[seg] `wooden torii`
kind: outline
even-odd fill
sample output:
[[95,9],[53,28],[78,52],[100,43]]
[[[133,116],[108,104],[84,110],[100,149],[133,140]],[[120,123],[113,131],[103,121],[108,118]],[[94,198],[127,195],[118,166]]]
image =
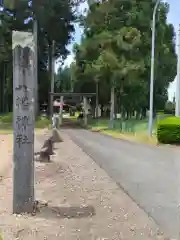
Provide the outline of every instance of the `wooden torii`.
[[[63,113],[63,101],[65,96],[72,97],[83,97],[84,113],[84,125],[87,126],[87,118],[88,114],[87,103],[87,98],[90,97],[96,96],[96,93],[82,93],[66,92],[56,93],[51,92],[49,93],[50,97],[51,106],[52,104],[55,96],[56,97],[60,97],[60,125],[62,125]],[[51,110],[51,114],[52,116],[52,112]]]

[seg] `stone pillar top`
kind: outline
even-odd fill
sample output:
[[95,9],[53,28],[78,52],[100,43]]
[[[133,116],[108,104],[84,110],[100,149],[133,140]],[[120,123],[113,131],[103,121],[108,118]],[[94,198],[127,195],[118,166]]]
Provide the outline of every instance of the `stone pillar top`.
[[28,32],[13,31],[12,36],[13,36],[12,39],[13,39],[12,44],[12,48],[15,49],[15,47],[20,46],[23,48],[28,47],[33,51],[34,49],[34,42],[32,33]]

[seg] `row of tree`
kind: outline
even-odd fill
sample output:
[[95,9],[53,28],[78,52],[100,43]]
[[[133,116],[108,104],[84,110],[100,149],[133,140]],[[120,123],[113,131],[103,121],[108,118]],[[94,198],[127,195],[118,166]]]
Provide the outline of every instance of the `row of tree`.
[[[57,80],[57,89],[66,91],[71,89],[74,84],[74,91],[83,92],[96,92],[98,96],[97,100],[102,106],[111,103],[111,118],[113,118],[114,111],[120,111],[129,115],[135,111],[144,114],[149,107],[149,90],[151,47],[151,20],[155,1],[143,0],[113,0],[109,1],[95,1],[89,5],[89,9],[86,16],[81,18],[81,24],[84,28],[84,34],[82,38],[81,43],[74,46],[75,62],[71,66],[64,69],[59,69]],[[169,9],[168,4],[161,1],[157,15],[156,30],[155,72],[154,104],[155,110],[163,109],[167,100],[167,90],[170,82],[174,80],[176,73],[176,66],[177,58],[175,50],[175,33],[173,25],[167,23],[167,16]]]
[[74,31],[74,22],[77,18],[77,13],[76,9],[80,2],[79,0],[36,0],[32,1],[22,0],[16,0],[12,1],[4,0],[5,8],[0,13],[0,18],[1,22],[0,29],[0,113],[12,110],[12,87],[13,83],[12,78],[12,30],[27,31],[32,31],[33,27],[33,19],[36,18],[38,26],[38,74],[39,104],[48,101],[48,93],[50,90],[50,84],[52,68],[52,56],[53,40],[54,42],[54,54],[55,58],[63,62],[68,54],[67,46],[70,42]]

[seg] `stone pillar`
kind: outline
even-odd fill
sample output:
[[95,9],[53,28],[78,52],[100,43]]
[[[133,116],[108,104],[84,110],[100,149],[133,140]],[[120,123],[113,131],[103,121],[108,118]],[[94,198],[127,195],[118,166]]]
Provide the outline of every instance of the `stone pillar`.
[[31,212],[33,211],[34,197],[34,124],[35,120],[34,101],[34,93],[35,95],[34,86],[34,45],[33,36],[31,33],[23,32],[18,32],[14,31],[12,39],[13,45],[13,125],[14,129],[13,156],[13,213]]
[[60,98],[60,118],[59,125],[61,126],[62,125],[63,117],[63,102],[64,98],[62,95]]
[[83,98],[84,108],[84,125],[87,126],[87,116],[88,112],[87,105],[87,97],[84,96]]

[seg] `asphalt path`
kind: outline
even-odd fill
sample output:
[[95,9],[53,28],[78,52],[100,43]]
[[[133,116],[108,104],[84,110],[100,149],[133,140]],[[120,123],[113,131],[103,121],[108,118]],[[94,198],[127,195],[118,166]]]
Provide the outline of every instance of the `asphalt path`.
[[133,143],[131,142],[113,138],[99,133],[95,133],[82,129],[66,129],[65,131],[77,145],[81,147],[86,154],[90,155],[97,164],[106,171],[109,176],[148,214],[152,217],[164,232],[175,239],[180,239],[180,216],[179,212],[180,194],[180,151],[178,148],[168,147],[160,147]]

